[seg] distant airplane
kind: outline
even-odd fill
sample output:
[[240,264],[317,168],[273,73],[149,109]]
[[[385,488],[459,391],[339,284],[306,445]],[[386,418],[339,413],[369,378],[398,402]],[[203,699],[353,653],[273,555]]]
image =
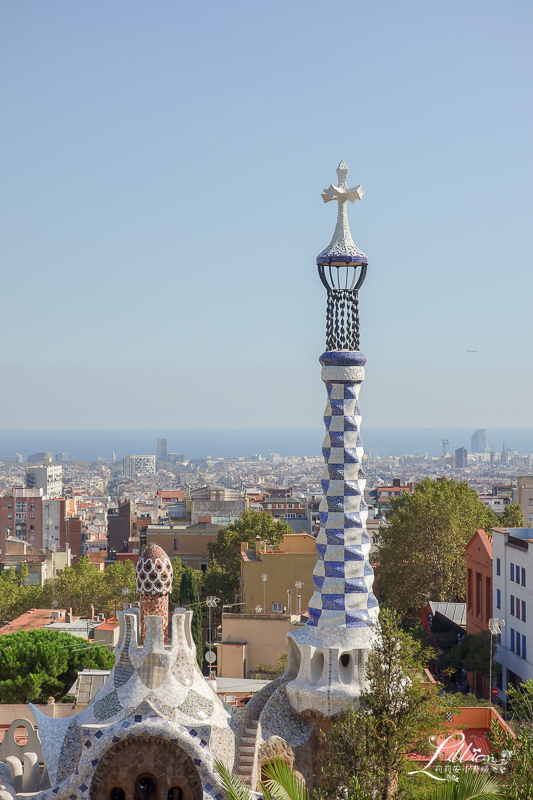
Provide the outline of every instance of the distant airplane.
[[479,351],[475,350],[471,350],[467,349],[467,352],[472,353],[476,353]]

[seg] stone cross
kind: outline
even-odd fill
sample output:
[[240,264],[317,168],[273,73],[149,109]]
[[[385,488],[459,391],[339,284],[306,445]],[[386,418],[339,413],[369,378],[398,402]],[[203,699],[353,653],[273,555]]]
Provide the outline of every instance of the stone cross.
[[348,168],[342,160],[336,171],[338,178],[339,186],[331,185],[320,194],[325,203],[334,200],[338,200],[338,212],[336,225],[332,240],[329,245],[317,258],[317,265],[335,265],[352,263],[359,264],[367,264],[369,259],[357,247],[353,241],[350,231],[347,212],[347,201],[354,203],[356,199],[362,199],[364,192],[360,185],[351,188],[347,187],[346,180],[348,172]]
[[362,199],[364,192],[361,185],[350,188],[347,187],[346,182],[347,175],[349,170],[344,161],[341,161],[336,171],[338,178],[339,185],[337,186],[330,184],[329,188],[323,190],[321,195],[325,203],[329,202],[332,200],[337,200],[340,208],[348,201],[354,203],[356,199]]

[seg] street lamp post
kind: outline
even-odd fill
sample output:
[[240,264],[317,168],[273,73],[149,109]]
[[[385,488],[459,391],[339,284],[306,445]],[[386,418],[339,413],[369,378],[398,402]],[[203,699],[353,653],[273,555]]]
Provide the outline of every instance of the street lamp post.
[[263,614],[267,613],[266,612],[266,582],[268,579],[268,574],[262,574],[261,578],[263,583],[263,593],[264,597],[263,610]]
[[290,589],[287,590],[288,598],[288,603],[289,613],[289,617],[292,616],[292,590]]
[[[302,596],[298,592],[297,597],[297,614],[300,615],[301,613],[301,604]],[[302,581],[296,581],[295,584],[295,588],[298,590],[302,588],[304,584]]]
[[[206,604],[209,610],[208,635],[209,652],[212,652],[212,609],[216,607],[220,601],[219,597],[213,596],[208,596],[206,599]],[[211,662],[209,662],[209,677],[211,677]]]
[[493,636],[501,634],[501,627],[505,625],[505,620],[496,618],[490,618],[488,622],[488,628],[491,634],[490,641],[489,668],[489,706],[492,706],[492,682],[493,660]]

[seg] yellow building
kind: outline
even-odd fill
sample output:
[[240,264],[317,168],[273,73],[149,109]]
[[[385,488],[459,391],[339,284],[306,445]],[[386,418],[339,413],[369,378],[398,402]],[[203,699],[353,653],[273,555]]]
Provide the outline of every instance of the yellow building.
[[217,673],[218,677],[239,678],[247,678],[254,672],[259,664],[277,666],[281,655],[287,652],[286,633],[299,628],[303,624],[296,624],[288,615],[278,614],[246,614],[224,613],[222,617],[222,641],[216,643],[217,657]]
[[208,543],[217,541],[217,536],[221,526],[201,519],[196,525],[149,525],[146,529],[146,546],[148,547],[153,544],[160,546],[167,554],[171,558],[179,556],[184,566],[189,566],[196,570],[207,571],[209,560]]
[[262,613],[295,614],[306,611],[314,590],[312,579],[313,570],[317,560],[316,539],[308,534],[289,534],[284,536],[279,550],[273,550],[261,540],[257,539],[254,549],[248,549],[247,543],[241,543],[241,573],[243,613],[254,613],[260,606]]

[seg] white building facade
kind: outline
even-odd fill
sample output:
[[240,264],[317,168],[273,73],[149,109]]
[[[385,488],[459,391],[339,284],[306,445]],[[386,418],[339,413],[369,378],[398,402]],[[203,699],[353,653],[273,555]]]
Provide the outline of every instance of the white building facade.
[[58,464],[46,464],[26,467],[26,487],[32,489],[37,489],[42,488],[43,494],[50,498],[58,498],[62,497],[63,490],[62,475],[62,466]]
[[516,528],[502,529],[496,528],[492,530],[493,554],[493,616],[505,621],[499,641],[495,659],[502,667],[501,675],[497,677],[497,685],[500,690],[498,700],[505,702],[505,695],[508,685],[517,685],[533,678],[533,528]]
[[156,459],[155,455],[126,455],[123,459],[123,474],[127,477],[145,476],[155,474],[156,470]]

